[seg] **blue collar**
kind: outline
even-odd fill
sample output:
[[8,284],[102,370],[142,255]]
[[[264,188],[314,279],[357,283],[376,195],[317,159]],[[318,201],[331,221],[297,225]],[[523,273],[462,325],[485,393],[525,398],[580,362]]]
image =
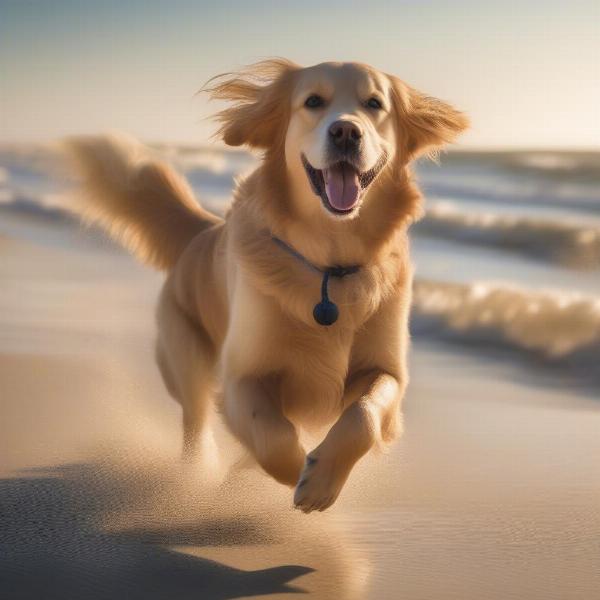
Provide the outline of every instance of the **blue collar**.
[[341,278],[356,273],[361,269],[360,265],[342,266],[333,266],[322,268],[315,265],[291,246],[276,236],[272,236],[272,240],[281,248],[301,262],[310,269],[318,273],[322,274],[321,295],[321,301],[313,308],[313,317],[318,324],[325,326],[333,325],[337,321],[339,314],[338,306],[328,298],[328,283],[330,277]]

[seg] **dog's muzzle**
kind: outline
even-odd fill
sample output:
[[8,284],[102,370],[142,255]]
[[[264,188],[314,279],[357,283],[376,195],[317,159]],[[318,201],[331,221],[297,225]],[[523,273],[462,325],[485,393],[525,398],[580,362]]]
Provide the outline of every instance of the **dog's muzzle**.
[[376,178],[387,162],[387,154],[383,153],[375,165],[367,171],[361,172],[357,169],[353,160],[341,160],[333,161],[326,169],[316,169],[309,162],[304,154],[300,155],[314,193],[320,197],[326,209],[336,215],[347,215],[354,211],[358,206],[362,197],[369,186]]

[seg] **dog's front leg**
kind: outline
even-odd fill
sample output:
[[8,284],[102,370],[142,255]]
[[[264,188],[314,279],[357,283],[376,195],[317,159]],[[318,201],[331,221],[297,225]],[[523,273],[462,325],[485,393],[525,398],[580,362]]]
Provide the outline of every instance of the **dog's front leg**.
[[249,377],[230,381],[225,387],[224,402],[224,414],[229,427],[239,440],[252,454],[263,469],[279,482],[291,486],[296,484],[305,459],[305,453],[300,444],[295,426],[283,415],[280,401],[276,393],[277,386],[269,380]]
[[335,502],[353,466],[375,443],[387,438],[390,425],[397,417],[398,406],[401,396],[401,383],[393,376],[378,370],[374,370],[360,375],[348,385],[344,399],[346,408],[339,419],[330,430],[321,444],[307,456],[306,463],[295,491],[294,504],[306,513],[315,510],[324,510]]

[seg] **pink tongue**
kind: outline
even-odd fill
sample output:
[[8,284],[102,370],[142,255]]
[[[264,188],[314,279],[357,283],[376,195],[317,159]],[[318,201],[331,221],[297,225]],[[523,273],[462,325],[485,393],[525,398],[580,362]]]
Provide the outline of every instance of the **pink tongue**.
[[345,164],[341,164],[323,170],[327,196],[330,203],[334,208],[342,211],[349,210],[358,202],[360,189],[360,185],[358,175],[355,170]]

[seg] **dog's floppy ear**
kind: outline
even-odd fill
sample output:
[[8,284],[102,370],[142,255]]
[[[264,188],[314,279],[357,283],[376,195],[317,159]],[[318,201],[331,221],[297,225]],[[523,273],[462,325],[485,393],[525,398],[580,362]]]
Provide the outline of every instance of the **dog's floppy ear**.
[[220,75],[210,80],[204,90],[208,92],[212,99],[229,101],[232,105],[216,114],[215,119],[222,124],[216,134],[228,145],[234,146],[247,145],[255,148],[266,149],[272,147],[278,139],[282,139],[289,116],[291,91],[293,74],[300,69],[297,65],[284,59],[270,59],[247,67],[237,72]]
[[454,141],[459,134],[469,127],[469,120],[467,116],[444,101],[428,96],[409,86],[397,78],[392,77],[393,85],[398,116],[398,123],[405,146],[405,155],[409,160],[425,154],[432,156],[443,146]]

